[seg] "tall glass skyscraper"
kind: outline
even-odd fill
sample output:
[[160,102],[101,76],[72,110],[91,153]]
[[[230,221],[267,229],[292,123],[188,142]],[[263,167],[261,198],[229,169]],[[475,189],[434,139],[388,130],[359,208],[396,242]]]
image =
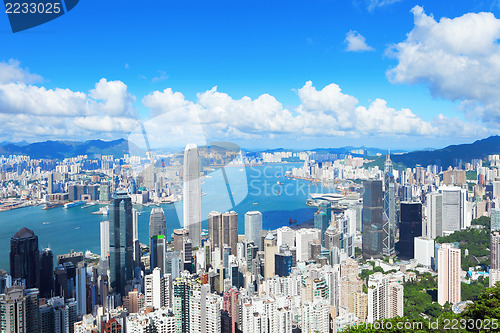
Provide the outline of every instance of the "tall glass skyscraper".
[[414,238],[422,236],[422,204],[419,202],[402,202],[400,206],[400,237],[398,245],[399,255],[401,258],[410,259],[414,258]]
[[165,262],[166,244],[166,240],[164,235],[155,235],[150,238],[150,267],[152,271],[155,267],[159,267],[162,275],[165,271]]
[[363,224],[362,243],[362,253],[364,258],[383,258],[383,239],[384,235],[383,228],[382,185],[382,181],[378,180],[367,180],[363,182],[364,191],[363,198],[362,222]]
[[326,211],[323,208],[318,211],[314,213],[314,228],[321,230],[321,243],[324,247],[325,243],[325,233],[330,223],[329,217]]
[[200,166],[198,150],[196,144],[188,144],[185,149],[184,156],[184,176],[183,199],[183,214],[184,228],[189,230],[190,237],[192,241],[193,247],[201,247],[201,194],[200,171]]
[[388,155],[385,162],[384,175],[384,184],[383,207],[384,216],[383,217],[384,221],[383,228],[384,232],[383,247],[383,252],[386,257],[395,253],[396,220],[395,193],[395,180],[393,174],[393,165],[389,155]]
[[39,288],[39,257],[38,238],[32,230],[24,227],[12,237],[11,241],[10,258],[10,273],[13,279],[20,279],[25,281],[26,288]]
[[52,292],[54,288],[54,271],[53,254],[51,249],[47,248],[42,250],[41,254],[40,263],[40,297],[46,298],[50,298]]
[[149,239],[150,239],[154,236],[156,236],[161,235],[166,236],[166,222],[164,212],[162,208],[161,207],[157,207],[152,209],[150,216],[149,229]]
[[109,233],[110,239],[109,243],[110,251],[110,285],[113,291],[123,296],[125,292],[126,283],[133,278],[133,235],[132,206],[131,199],[125,191],[119,191],[112,195],[112,203],[109,212],[110,223],[109,226]]
[[256,245],[260,243],[260,232],[262,229],[262,213],[258,211],[250,211],[245,214],[245,240],[248,242],[252,242]]

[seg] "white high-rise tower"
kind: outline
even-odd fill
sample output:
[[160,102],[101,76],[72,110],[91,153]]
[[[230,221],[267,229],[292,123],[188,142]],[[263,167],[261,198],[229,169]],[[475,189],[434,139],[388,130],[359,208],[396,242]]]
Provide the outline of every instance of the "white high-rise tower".
[[200,164],[197,146],[194,144],[188,144],[185,149],[184,156],[184,176],[183,199],[183,214],[184,228],[189,230],[189,232],[193,247],[201,247],[201,195],[200,172]]

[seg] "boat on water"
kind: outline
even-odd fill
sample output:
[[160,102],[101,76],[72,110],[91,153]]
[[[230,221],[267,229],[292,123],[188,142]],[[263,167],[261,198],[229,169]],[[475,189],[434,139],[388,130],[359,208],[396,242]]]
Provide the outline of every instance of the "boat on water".
[[278,181],[277,182],[278,185],[282,185],[284,184]]
[[46,225],[50,223],[51,222],[46,221],[41,224]]
[[105,206],[98,209],[100,210],[92,213],[93,214],[104,215],[108,215],[109,213],[109,206]]
[[65,204],[64,207],[65,208],[67,209],[70,208],[86,204],[86,201],[85,201],[81,200],[83,201],[77,201]]
[[258,203],[254,202],[253,205],[258,205]]

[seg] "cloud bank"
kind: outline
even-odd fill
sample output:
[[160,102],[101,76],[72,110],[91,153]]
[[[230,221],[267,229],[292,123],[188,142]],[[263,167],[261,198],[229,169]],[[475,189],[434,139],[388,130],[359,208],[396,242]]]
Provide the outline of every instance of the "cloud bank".
[[[237,99],[215,88],[198,93],[195,100],[187,100],[184,95],[169,88],[150,92],[140,100],[141,106],[149,111],[149,120],[143,119],[153,143],[179,145],[200,139],[232,141],[283,139],[287,140],[314,139],[332,139],[336,137],[423,137],[484,136],[487,130],[479,125],[440,115],[431,121],[424,120],[408,108],[394,109],[385,99],[377,98],[368,105],[361,105],[357,98],[342,91],[339,85],[332,83],[322,88],[315,87],[311,81],[307,81],[297,92],[300,102],[296,107],[286,107],[271,94],[264,94],[253,99],[249,97]],[[102,78],[87,93],[63,88],[47,88],[34,82],[42,82],[43,78],[24,69],[15,60],[7,63],[0,63],[0,79],[0,135],[3,140],[19,141],[23,140],[34,141],[61,139],[81,140],[98,138],[109,139],[126,137],[138,128],[136,97],[128,89],[127,85],[120,81],[112,81]]]
[[411,11],[414,16],[414,26],[404,41],[393,45],[387,49],[386,54],[397,59],[398,64],[386,72],[387,76],[392,83],[423,84],[427,86],[433,96],[461,102],[461,107],[469,119],[479,119],[489,127],[495,128],[500,120],[500,52],[500,21],[491,13],[484,12],[476,13],[468,13],[452,19],[443,17],[438,21],[431,15],[426,14],[421,6],[415,6]]

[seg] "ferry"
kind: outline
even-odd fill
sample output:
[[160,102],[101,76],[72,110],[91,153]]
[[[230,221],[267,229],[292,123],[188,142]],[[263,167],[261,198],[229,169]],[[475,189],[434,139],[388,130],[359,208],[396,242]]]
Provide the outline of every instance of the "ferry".
[[67,209],[70,208],[86,204],[86,201],[85,201],[81,200],[83,201],[77,201],[65,204],[64,207],[65,208]]

